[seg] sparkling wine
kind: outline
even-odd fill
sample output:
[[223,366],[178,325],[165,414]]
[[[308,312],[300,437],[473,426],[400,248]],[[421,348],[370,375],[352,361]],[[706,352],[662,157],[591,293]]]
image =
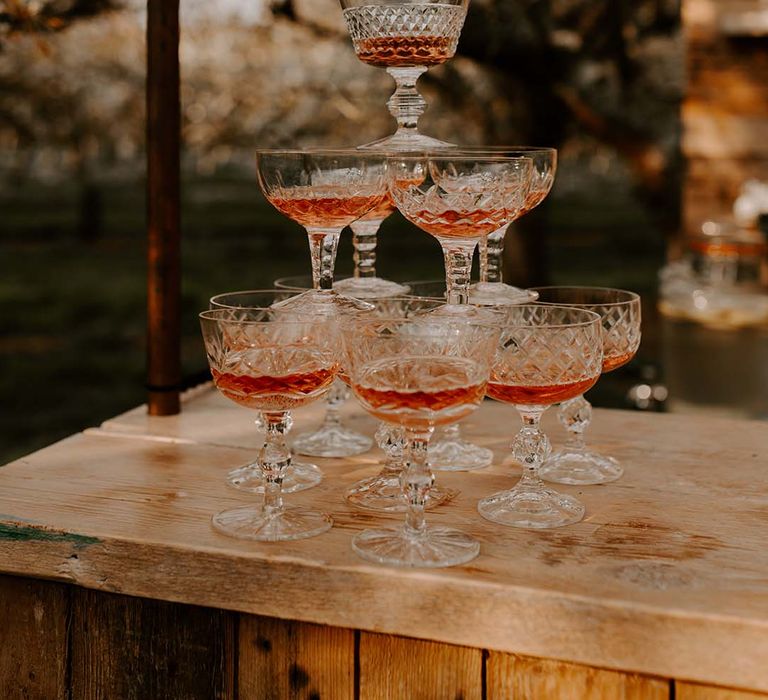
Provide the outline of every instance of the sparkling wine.
[[607,350],[603,360],[602,372],[609,372],[628,363],[633,357],[635,353],[633,352],[614,352],[612,353]]
[[510,212],[507,208],[489,209],[481,209],[458,210],[450,209],[438,212],[423,210],[412,212],[406,212],[406,217],[423,230],[437,237],[452,238],[473,238],[487,235],[509,222],[510,218]]
[[429,66],[442,63],[454,55],[466,12],[462,6],[439,3],[366,5],[344,9],[344,16],[352,38],[355,50],[360,60],[376,66],[391,67]]
[[388,217],[395,209],[395,205],[388,193],[381,203],[359,219],[365,221],[382,221]]
[[344,227],[356,220],[370,210],[380,206],[387,198],[386,193],[346,196],[325,195],[315,187],[297,187],[269,197],[270,203],[286,216],[306,227]]
[[518,218],[523,216],[535,208],[546,198],[548,191],[530,191],[526,197],[524,204],[519,213]]
[[516,405],[534,405],[547,406],[574,398],[584,393],[596,383],[597,377],[583,379],[571,382],[543,385],[513,385],[495,382],[492,377],[487,389],[488,396],[499,401]]
[[253,409],[265,411],[277,411],[290,410],[304,405],[315,399],[319,393],[330,387],[335,378],[337,370],[336,366],[316,366],[305,371],[282,374],[256,374],[256,369],[246,374],[241,371],[234,372],[223,372],[215,369],[211,369],[215,385],[224,396],[237,403]]
[[354,42],[354,46],[358,57],[361,61],[372,65],[386,67],[430,66],[443,63],[455,54],[456,41],[453,37],[443,36],[422,35],[413,36],[378,37],[365,39]]
[[397,358],[389,358],[372,362],[363,367],[355,379],[353,389],[358,398],[371,413],[380,419],[413,427],[423,427],[453,422],[470,413],[483,400],[487,381],[480,375],[478,363],[466,358],[439,356],[404,356]]

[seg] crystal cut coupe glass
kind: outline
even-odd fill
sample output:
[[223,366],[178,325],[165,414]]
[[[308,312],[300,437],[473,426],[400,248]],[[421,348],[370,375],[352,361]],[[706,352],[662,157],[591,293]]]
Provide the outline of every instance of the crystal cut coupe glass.
[[[489,234],[480,244],[480,281],[472,286],[470,290],[471,302],[481,304],[517,304],[535,301],[537,293],[529,289],[522,289],[504,283],[502,273],[504,242],[508,226],[504,226]],[[526,157],[532,161],[532,173],[530,185],[524,204],[514,219],[518,220],[542,203],[549,193],[554,183],[557,164],[557,151],[552,148],[526,147],[493,147],[479,146],[475,148],[461,148],[470,152],[503,155],[513,157]]]
[[[372,439],[343,425],[341,413],[341,408],[351,396],[351,392],[344,382],[337,380],[325,399],[326,409],[322,424],[317,430],[299,435],[294,439],[292,446],[295,452],[305,455],[327,457],[345,457],[367,452],[373,445]],[[275,279],[274,284],[277,289],[292,292],[302,292],[312,288],[313,279],[306,276],[294,276]],[[375,307],[368,305],[364,308],[369,311]],[[353,307],[346,310],[360,310]],[[333,290],[337,290],[336,283]]]
[[339,368],[335,320],[330,316],[309,310],[300,314],[276,305],[266,308],[213,309],[200,313],[200,320],[207,355],[215,385],[224,396],[240,405],[259,411],[266,427],[266,439],[258,459],[264,478],[264,494],[260,503],[227,510],[215,514],[212,519],[213,528],[231,537],[267,541],[291,540],[315,536],[329,529],[333,523],[329,515],[312,510],[283,506],[282,483],[291,462],[291,454],[285,441],[290,425],[290,411],[319,399],[330,389]]
[[487,235],[512,221],[524,205],[532,174],[532,161],[526,157],[474,156],[455,151],[450,154],[391,156],[388,160],[387,176],[390,192],[398,209],[405,218],[439,240],[445,259],[448,302],[453,313],[472,312],[472,307],[468,306],[471,263],[475,248]]
[[[469,288],[472,259],[475,248],[487,235],[513,220],[525,203],[532,174],[532,161],[525,157],[480,154],[476,156],[457,151],[427,156],[392,156],[388,162],[388,176],[390,191],[399,210],[408,220],[437,238],[443,250],[446,270],[446,286],[449,312],[473,317],[477,308],[469,305]],[[494,458],[491,451],[463,439],[458,425],[454,424],[445,428],[442,438],[433,445],[430,454],[430,462],[442,470],[472,470],[487,467]]]
[[387,188],[385,158],[380,154],[355,150],[330,150],[308,149],[304,150],[257,150],[257,167],[259,184],[267,200],[284,215],[303,226],[307,231],[311,255],[313,284],[314,290],[331,290],[338,242],[342,229],[381,205],[387,198]]
[[[222,293],[211,297],[209,304],[210,309],[222,308],[237,309],[244,309],[247,316],[249,309],[270,307],[294,296],[304,289],[295,291],[275,290],[253,290]],[[292,458],[291,463],[286,469],[282,484],[282,491],[287,494],[307,489],[319,484],[323,477],[322,471],[314,464],[299,461]],[[239,490],[255,493],[264,493],[264,475],[258,460],[236,468],[228,472],[226,482],[232,487]],[[266,430],[266,425],[259,413],[254,423],[257,430]],[[287,420],[289,430],[293,426],[290,416]],[[311,277],[309,283],[311,288]]]
[[[584,309],[597,313],[602,319],[604,355],[602,369],[603,373],[612,371],[628,363],[637,352],[641,338],[641,299],[636,293],[625,290],[595,287],[561,286],[536,288],[541,302]],[[615,458],[587,449],[584,434],[591,422],[592,407],[582,394],[561,403],[557,417],[568,432],[568,438],[564,447],[554,452],[541,467],[540,474],[543,479],[557,483],[580,485],[608,483],[622,477],[623,466]]]
[[[308,233],[312,262],[312,277],[314,292],[306,293],[335,304],[350,303],[348,298],[338,297],[332,292],[336,250],[341,231],[355,220],[382,205],[388,199],[385,158],[380,154],[355,150],[312,150],[262,150],[256,153],[260,185],[268,201],[285,215],[305,227]],[[367,452],[373,444],[370,438],[345,428],[340,424],[337,410],[348,397],[347,389],[338,382],[328,396],[329,411],[324,426],[318,431],[297,437],[292,446],[300,454],[324,457],[344,457]],[[305,300],[300,295],[295,302],[300,306]]]
[[475,539],[456,529],[442,526],[426,526],[425,506],[435,478],[427,465],[428,442],[435,427],[459,420],[478,408],[484,396],[492,357],[499,330],[437,315],[433,312],[411,318],[361,318],[357,320],[354,333],[342,332],[344,348],[343,364],[349,375],[354,393],[364,408],[375,417],[404,429],[406,438],[406,466],[400,479],[407,507],[405,523],[401,527],[365,530],[354,537],[352,545],[355,552],[369,561],[399,566],[422,567],[440,567],[462,564],[478,556],[480,545]]
[[545,487],[539,475],[539,468],[550,453],[550,442],[539,426],[541,417],[550,405],[579,396],[593,386],[601,373],[603,354],[600,316],[590,311],[575,308],[533,304],[506,307],[504,321],[487,391],[491,398],[514,405],[521,415],[523,426],[513,442],[513,456],[523,467],[522,477],[514,488],[499,492],[481,500],[477,510],[486,519],[505,525],[526,528],[553,528],[577,522],[584,516],[584,505],[575,498]]
[[443,63],[454,56],[467,11],[468,0],[442,0],[436,3],[425,0],[341,0],[343,14],[358,58],[367,64],[385,68],[396,83],[396,90],[389,100],[388,107],[397,124],[397,131],[393,135],[362,147],[383,148],[390,151],[413,151],[450,146],[445,142],[420,134],[417,128],[418,119],[426,108],[426,102],[416,89],[416,81],[429,67]]
[[[346,500],[357,507],[380,512],[405,512],[407,508],[400,482],[404,467],[406,438],[403,426],[382,422],[375,435],[377,443],[385,454],[385,458],[382,468],[378,474],[361,480],[352,485],[346,494]],[[434,310],[444,304],[444,300],[425,297],[408,296],[383,299],[372,302],[375,310],[362,312],[366,318],[375,316],[405,319]],[[426,497],[425,508],[429,509],[448,501],[456,496],[456,491],[433,485]],[[351,333],[355,332],[357,316],[341,319],[341,327]]]

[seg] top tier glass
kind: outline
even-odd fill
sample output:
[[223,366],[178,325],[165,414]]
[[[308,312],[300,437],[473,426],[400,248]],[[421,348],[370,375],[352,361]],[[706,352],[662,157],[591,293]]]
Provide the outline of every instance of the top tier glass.
[[396,83],[396,89],[388,102],[389,109],[399,126],[393,135],[360,147],[404,152],[449,147],[453,145],[418,133],[417,125],[419,117],[426,110],[426,102],[416,89],[417,79],[431,66],[441,64],[454,55],[466,15],[468,0],[340,0],[344,16],[358,58],[365,63],[386,68]]

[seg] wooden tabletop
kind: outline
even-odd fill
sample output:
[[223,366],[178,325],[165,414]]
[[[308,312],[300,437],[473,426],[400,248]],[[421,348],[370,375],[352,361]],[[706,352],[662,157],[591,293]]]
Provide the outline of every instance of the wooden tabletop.
[[[289,502],[321,508],[334,516],[334,529],[314,539],[282,543],[243,542],[216,533],[209,524],[212,512],[251,500],[223,483],[227,470],[251,460],[260,441],[251,414],[205,387],[189,394],[179,417],[148,417],[142,407],[0,468],[0,572],[57,579],[100,590],[408,636],[714,684],[768,690],[768,428],[765,423],[596,409],[590,442],[622,460],[627,472],[620,481],[602,486],[561,488],[582,498],[588,513],[583,523],[543,533],[507,528],[483,520],[474,509],[479,498],[514,484],[520,469],[509,462],[506,449],[519,425],[514,409],[488,402],[464,423],[466,435],[496,451],[495,465],[474,473],[438,473],[439,482],[462,491],[455,501],[428,514],[430,522],[456,525],[482,542],[481,556],[465,566],[439,570],[406,570],[368,564],[351,552],[350,537],[365,527],[401,519],[351,509],[341,496],[350,483],[376,472],[379,450],[347,460],[316,459],[327,476],[320,486],[288,497]],[[347,418],[355,426],[372,434],[376,424],[349,404]],[[319,405],[296,413],[297,430],[319,421]],[[555,443],[564,437],[551,414],[544,420]]]

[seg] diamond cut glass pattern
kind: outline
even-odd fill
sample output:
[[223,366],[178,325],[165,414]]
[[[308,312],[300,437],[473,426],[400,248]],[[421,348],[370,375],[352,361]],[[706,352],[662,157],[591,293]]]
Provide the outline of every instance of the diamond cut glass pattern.
[[553,528],[577,522],[583,517],[584,507],[576,498],[545,487],[538,474],[539,467],[551,451],[550,443],[539,427],[541,417],[550,405],[578,396],[596,383],[602,368],[602,336],[599,316],[589,311],[567,307],[542,305],[504,306],[504,320],[499,342],[493,361],[487,394],[492,398],[515,406],[521,415],[523,426],[513,442],[513,456],[523,465],[523,475],[516,486],[483,499],[478,503],[478,511],[484,518],[501,524],[526,528]]
[[[602,371],[607,372],[615,370],[630,361],[637,352],[641,337],[641,305],[639,296],[633,292],[616,289],[593,287],[543,287],[535,290],[543,303],[566,305],[596,312],[601,318],[604,355]],[[568,438],[564,447],[552,454],[541,468],[541,474],[544,479],[557,483],[584,485],[607,483],[620,478],[623,473],[623,467],[615,458],[587,449],[584,434],[591,421],[592,411],[589,403],[582,395],[561,403],[558,418],[568,432]]]

